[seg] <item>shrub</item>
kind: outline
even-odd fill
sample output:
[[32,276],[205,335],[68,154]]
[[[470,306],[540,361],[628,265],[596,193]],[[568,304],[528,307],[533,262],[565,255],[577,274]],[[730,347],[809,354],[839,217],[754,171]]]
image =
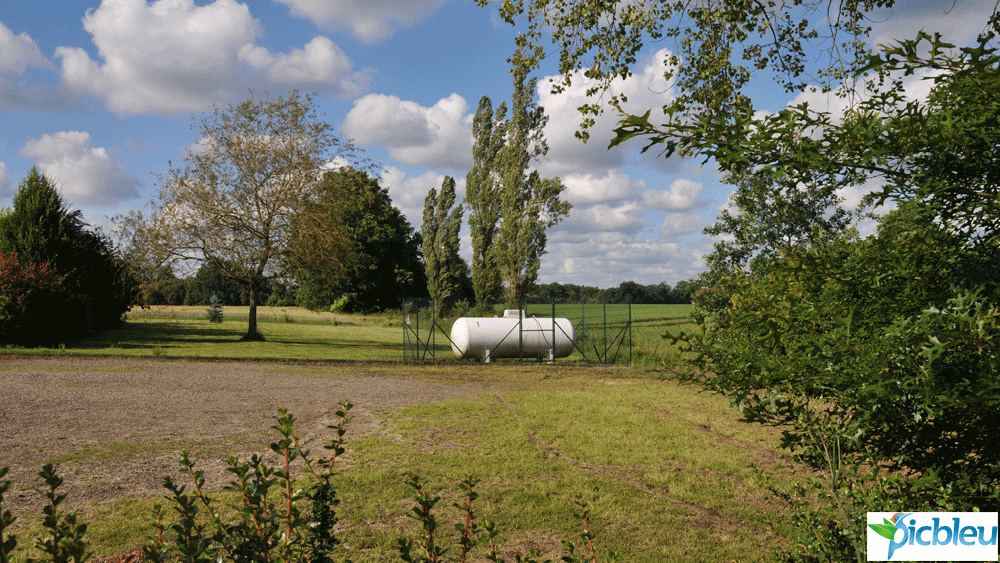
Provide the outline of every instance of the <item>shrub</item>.
[[64,277],[59,275],[47,264],[40,264],[32,262],[22,263],[17,254],[0,254],[0,340],[9,343],[25,345],[48,344],[72,335],[66,330],[71,327],[63,322],[68,309],[74,305],[68,301],[64,285]]
[[864,560],[865,534],[864,516],[866,511],[995,511],[1000,505],[1000,430],[994,421],[1000,419],[1000,311],[995,290],[967,273],[989,270],[993,256],[975,249],[949,248],[943,233],[928,229],[902,244],[897,237],[791,249],[761,274],[734,272],[728,283],[727,325],[670,337],[690,359],[679,377],[730,397],[747,421],[783,427],[783,445],[816,471],[818,477],[783,495],[791,503],[795,520],[803,532],[802,553],[789,555],[806,560]]
[[[112,328],[121,322],[123,316],[138,299],[139,282],[107,237],[98,232],[88,230],[79,211],[71,211],[62,199],[53,182],[34,168],[18,187],[12,211],[0,217],[0,252],[15,256],[29,272],[43,264],[50,272],[62,278],[57,294],[53,292],[45,313],[34,305],[22,309],[22,321],[32,327],[28,333],[7,331],[7,342],[25,344],[49,344],[69,338],[80,337],[95,329]],[[18,296],[7,294],[14,301],[26,305]],[[58,310],[58,322],[53,322],[52,309]],[[49,283],[48,289],[56,289]]]
[[330,312],[335,312],[350,313],[358,311],[357,294],[353,293],[346,293],[338,297],[329,308]]
[[209,306],[206,310],[206,319],[214,323],[222,323],[224,320],[224,313],[222,307],[222,303],[218,295],[214,294],[209,298]]

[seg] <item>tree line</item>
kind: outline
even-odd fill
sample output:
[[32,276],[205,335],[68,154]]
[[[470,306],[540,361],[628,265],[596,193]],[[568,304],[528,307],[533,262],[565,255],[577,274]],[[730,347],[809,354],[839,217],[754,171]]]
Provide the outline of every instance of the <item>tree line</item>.
[[[147,287],[172,288],[172,293],[150,290],[142,295],[171,302],[178,300],[177,270],[203,264],[243,289],[250,310],[246,340],[262,338],[256,326],[256,307],[270,299],[288,301],[294,292],[294,303],[310,308],[362,311],[398,308],[405,299],[430,297],[449,308],[458,301],[473,302],[485,310],[503,299],[510,307],[522,302],[535,282],[546,244],[546,230],[566,216],[571,206],[559,198],[564,188],[559,178],[543,178],[529,167],[549,150],[542,132],[548,116],[532,101],[536,82],[524,65],[515,75],[510,118],[503,102],[494,114],[489,97],[482,98],[475,120],[474,166],[467,176],[467,195],[463,203],[456,202],[454,177],[446,177],[439,196],[435,189],[428,193],[421,232],[415,232],[351,144],[340,141],[318,114],[311,96],[293,92],[287,96],[252,98],[196,120],[193,129],[201,143],[161,179],[159,192],[150,209],[116,218],[130,258]],[[469,266],[460,258],[458,238],[466,209],[473,240],[473,260]],[[204,290],[184,293],[187,300],[204,299]]]
[[602,289],[595,287],[554,282],[534,286],[526,296],[527,302],[568,304],[579,303],[625,303],[658,304],[690,304],[697,284],[695,280],[679,281],[674,288],[664,281],[658,284],[643,285],[633,281],[622,282],[619,286]]

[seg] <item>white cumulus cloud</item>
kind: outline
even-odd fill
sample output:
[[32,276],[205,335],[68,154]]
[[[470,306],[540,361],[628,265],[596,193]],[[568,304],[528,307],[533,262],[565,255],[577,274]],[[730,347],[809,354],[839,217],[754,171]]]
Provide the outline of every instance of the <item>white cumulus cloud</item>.
[[388,148],[390,155],[404,164],[432,168],[438,167],[456,171],[466,171],[472,166],[472,115],[467,113],[468,105],[463,96],[453,93],[449,97],[441,99],[433,107],[427,107],[389,95],[371,94],[357,100],[342,125],[345,135],[358,144],[369,144],[378,143]]
[[34,40],[26,33],[15,34],[0,21],[0,108],[18,111],[48,111],[68,108],[74,105],[72,97],[52,83],[26,76],[26,72],[29,67],[49,71],[57,71],[56,66],[42,54]]
[[644,191],[641,198],[643,206],[650,209],[665,211],[674,211],[690,209],[703,204],[698,198],[702,188],[702,183],[680,178],[672,182],[668,190],[660,190],[652,189]]
[[448,0],[380,0],[375,2],[351,0],[277,0],[291,8],[291,12],[298,16],[307,18],[320,26],[331,29],[346,29],[362,40],[369,43],[380,41],[389,37],[399,28],[411,27],[427,19]]
[[342,49],[326,37],[316,36],[301,49],[294,49],[289,53],[273,54],[264,47],[249,44],[242,47],[238,53],[239,59],[257,70],[264,71],[268,79],[277,84],[288,84],[298,86],[311,86],[322,89],[331,88],[345,95],[352,92],[358,92],[370,82],[369,71],[352,72],[352,63]]
[[[383,170],[380,183],[382,187],[387,189],[394,205],[402,212],[415,230],[419,231],[422,225],[424,201],[431,188],[440,191],[445,175],[430,171],[414,177],[407,177],[405,172],[391,165]],[[465,199],[465,177],[456,178],[456,200],[460,205]]]
[[671,240],[681,235],[699,232],[703,229],[707,222],[699,215],[693,212],[687,212],[683,213],[667,213],[664,218],[660,231],[663,239]]
[[646,184],[640,180],[633,180],[625,174],[618,170],[611,170],[602,175],[590,174],[571,174],[561,177],[566,188],[562,198],[575,205],[616,202],[632,199],[641,192]]
[[18,154],[25,158],[34,158],[42,172],[55,181],[68,203],[79,205],[107,205],[138,197],[137,187],[140,182],[128,172],[123,165],[113,160],[105,148],[93,147],[89,133],[77,131],[64,131],[27,141]]
[[561,242],[554,232],[550,238],[549,251],[544,260],[539,279],[605,287],[617,286],[623,281],[631,280],[646,284],[653,284],[665,281],[673,285],[678,281],[690,279],[706,267],[700,250],[673,241],[641,239],[623,239],[595,234],[585,243],[575,242],[571,243]]
[[643,229],[645,210],[634,202],[627,202],[619,205],[597,204],[587,206],[575,207],[558,228],[571,235],[576,234],[589,236],[594,233],[614,233],[614,237],[620,240],[636,234]]
[[936,32],[941,33],[944,41],[958,45],[964,45],[974,41],[975,37],[986,29],[989,17],[995,6],[995,2],[972,1],[943,2],[931,0],[896,0],[891,8],[875,11],[871,19],[873,23],[872,37],[870,43],[892,44],[901,39],[915,40],[918,31],[923,29],[932,35]]
[[54,66],[41,52],[32,38],[25,32],[16,35],[0,21],[0,73],[19,74],[23,73],[28,66],[49,70],[55,70]]
[[263,33],[259,22],[253,18],[247,5],[231,0],[218,0],[198,6],[192,0],[156,0],[150,4],[145,0],[103,0],[98,8],[89,10],[83,20],[84,29],[91,34],[102,63],[94,60],[81,48],[61,47],[56,49],[64,84],[75,91],[103,98],[110,110],[120,115],[151,113],[172,114],[201,110],[218,101],[230,101],[243,96],[247,88],[262,83],[285,87],[307,86],[337,95],[356,95],[366,84],[366,73],[352,73],[350,63],[342,51],[325,38],[315,38],[302,49],[293,49],[289,54],[273,54],[253,43]]
[[[590,130],[590,140],[585,144],[576,137],[582,118],[578,108],[587,103],[598,101],[586,95],[586,90],[594,86],[594,81],[586,78],[581,70],[572,74],[572,85],[559,94],[551,93],[549,83],[552,76],[540,80],[538,86],[539,104],[550,118],[544,132],[550,148],[546,161],[540,165],[544,172],[555,175],[583,171],[595,172],[619,167],[626,163],[630,151],[638,150],[642,141],[638,140],[608,150],[608,144],[614,136],[612,132],[621,116],[613,108],[609,108],[597,118]],[[623,110],[640,115],[651,109],[651,122],[656,123],[664,116],[660,108],[674,99],[672,89],[663,76],[667,69],[665,61],[671,54],[667,49],[661,49],[652,55],[636,73],[625,80],[616,79],[611,82],[606,98],[619,93],[625,94],[629,101],[623,105]],[[669,172],[678,169],[675,159],[667,160],[654,155],[656,165]]]

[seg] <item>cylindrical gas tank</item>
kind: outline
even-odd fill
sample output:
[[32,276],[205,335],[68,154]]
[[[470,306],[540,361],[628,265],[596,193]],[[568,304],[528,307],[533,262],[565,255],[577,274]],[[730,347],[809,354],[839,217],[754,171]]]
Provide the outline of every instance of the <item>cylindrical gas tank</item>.
[[[504,317],[463,317],[456,320],[451,330],[452,348],[456,356],[480,360],[498,358],[515,358],[520,357],[519,345],[523,347],[523,357],[544,359],[549,357],[552,349],[556,358],[565,358],[572,354],[574,347],[575,331],[571,322],[564,318],[520,318],[517,310],[507,310]],[[519,322],[524,322],[519,335]]]

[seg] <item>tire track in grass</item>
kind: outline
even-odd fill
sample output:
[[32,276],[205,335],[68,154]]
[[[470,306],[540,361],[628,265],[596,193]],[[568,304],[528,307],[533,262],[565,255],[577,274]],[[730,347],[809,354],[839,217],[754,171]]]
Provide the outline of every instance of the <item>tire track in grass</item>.
[[[558,458],[586,472],[632,486],[658,499],[666,501],[679,508],[687,510],[697,517],[704,519],[714,528],[717,524],[724,523],[736,528],[771,534],[771,529],[752,525],[722,512],[717,509],[695,502],[678,499],[669,495],[669,490],[651,487],[624,469],[611,465],[586,462],[569,456],[554,445],[547,443],[536,434],[526,429],[525,433],[531,441],[544,450],[546,460]],[[512,417],[520,423],[521,419],[512,405],[497,393],[493,393],[498,403],[510,408]],[[703,470],[711,474],[715,473],[710,470]]]

